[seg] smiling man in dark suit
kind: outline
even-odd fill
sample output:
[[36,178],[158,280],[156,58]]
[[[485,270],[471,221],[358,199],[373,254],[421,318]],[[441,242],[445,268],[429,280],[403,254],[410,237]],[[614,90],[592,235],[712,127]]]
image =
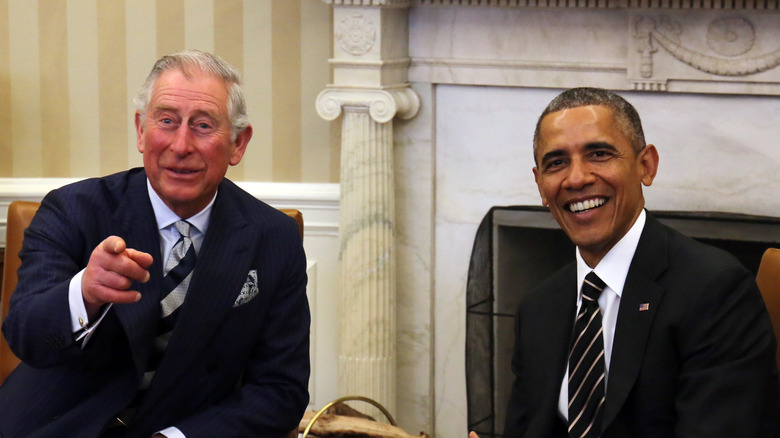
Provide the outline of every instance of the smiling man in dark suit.
[[642,184],[649,187],[655,178],[660,156],[654,146],[646,143],[637,111],[621,97],[604,89],[580,88],[565,91],[553,100],[540,116],[534,137],[535,178],[543,202],[576,246],[576,261],[549,278],[523,299],[516,314],[514,355],[512,365],[515,381],[507,408],[504,437],[780,437],[780,390],[775,355],[776,344],[769,317],[752,275],[731,255],[683,236],[658,222],[644,207]]
[[19,279],[3,329],[11,348],[23,361],[0,387],[0,436],[4,438],[29,437],[280,437],[296,427],[308,402],[310,316],[306,296],[305,258],[296,221],[258,200],[224,178],[228,167],[239,163],[252,135],[237,71],[216,56],[190,50],[158,59],[136,100],[135,127],[144,167],[66,186],[47,194],[25,235]]

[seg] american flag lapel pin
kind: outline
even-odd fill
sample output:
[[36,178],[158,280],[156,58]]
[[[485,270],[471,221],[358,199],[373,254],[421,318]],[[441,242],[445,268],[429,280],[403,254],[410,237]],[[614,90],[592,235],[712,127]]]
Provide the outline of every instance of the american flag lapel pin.
[[639,305],[639,311],[648,311],[649,309],[649,303],[643,303]]

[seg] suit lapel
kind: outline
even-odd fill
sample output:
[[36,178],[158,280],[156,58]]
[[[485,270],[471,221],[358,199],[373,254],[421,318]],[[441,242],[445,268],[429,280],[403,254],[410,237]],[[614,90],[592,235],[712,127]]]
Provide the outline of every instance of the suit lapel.
[[255,228],[249,226],[235,202],[231,188],[222,183],[211,214],[209,226],[197,261],[192,280],[165,355],[157,370],[151,390],[164,391],[166,387],[174,383],[177,377],[186,375],[180,371],[187,368],[190,362],[199,357],[199,351],[206,345],[220,323],[228,314],[245,280],[251,263],[252,247],[257,241]]
[[127,334],[137,372],[142,373],[145,369],[151,350],[151,343],[159,316],[159,307],[162,271],[159,235],[152,206],[148,196],[145,172],[140,172],[130,177],[125,195],[126,199],[115,212],[114,221],[119,227],[116,234],[125,239],[128,248],[132,248],[151,254],[154,260],[150,270],[150,280],[143,284],[135,282],[131,287],[141,292],[142,298],[136,303],[112,306]]
[[649,333],[652,323],[664,294],[664,290],[656,281],[668,266],[667,251],[667,234],[663,232],[662,225],[648,214],[647,221],[628,272],[618,312],[609,373],[602,431],[612,422],[622,407],[637,377],[642,364]]
[[553,425],[555,421],[560,421],[558,414],[558,403],[561,387],[568,362],[569,345],[575,316],[577,287],[576,265],[572,263],[567,266],[560,277],[545,294],[550,297],[540,309],[539,315],[545,323],[545,336],[541,337],[539,345],[535,353],[543,356],[536,362],[544,365],[548,371],[542,375],[546,377],[541,381],[539,394],[544,398],[540,403],[549,407],[543,411],[550,416],[544,423]]

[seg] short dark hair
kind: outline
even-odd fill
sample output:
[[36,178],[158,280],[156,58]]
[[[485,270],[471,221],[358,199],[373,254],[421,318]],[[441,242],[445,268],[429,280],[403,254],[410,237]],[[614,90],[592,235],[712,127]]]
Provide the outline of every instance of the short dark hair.
[[646,145],[640,118],[635,108],[622,97],[611,91],[599,88],[579,87],[564,91],[552,100],[541,114],[536,125],[533,141],[534,158],[536,161],[536,152],[540,139],[540,126],[544,117],[551,113],[567,109],[593,105],[606,106],[612,110],[614,119],[618,126],[630,141],[634,151],[637,155]]

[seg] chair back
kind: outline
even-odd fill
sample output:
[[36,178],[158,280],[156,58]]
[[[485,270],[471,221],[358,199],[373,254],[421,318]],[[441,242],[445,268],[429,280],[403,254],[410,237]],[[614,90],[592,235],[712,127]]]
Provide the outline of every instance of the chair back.
[[302,213],[296,209],[280,209],[280,210],[296,220],[298,224],[299,232],[302,240],[304,235],[304,226]]
[[774,248],[769,248],[765,252],[762,258],[758,271],[756,280],[769,313],[778,343],[777,361],[780,365],[780,249]]
[[[17,270],[21,264],[18,254],[22,245],[24,231],[30,223],[40,204],[39,202],[21,201],[14,201],[9,205],[8,212],[6,235],[6,245],[4,257],[2,289],[0,293],[0,324],[8,313],[11,295],[17,283]],[[8,374],[17,366],[20,361],[11,351],[2,333],[0,333],[0,384],[4,381]]]
[[[23,201],[15,201],[9,204],[6,234],[6,244],[3,269],[2,286],[0,293],[0,325],[9,311],[10,298],[17,282],[17,271],[21,263],[18,254],[22,246],[24,231],[30,223],[40,204],[39,202]],[[20,362],[10,349],[2,333],[0,333],[0,385]],[[303,215],[298,209],[280,209],[285,213],[297,221],[300,234],[303,239]]]

